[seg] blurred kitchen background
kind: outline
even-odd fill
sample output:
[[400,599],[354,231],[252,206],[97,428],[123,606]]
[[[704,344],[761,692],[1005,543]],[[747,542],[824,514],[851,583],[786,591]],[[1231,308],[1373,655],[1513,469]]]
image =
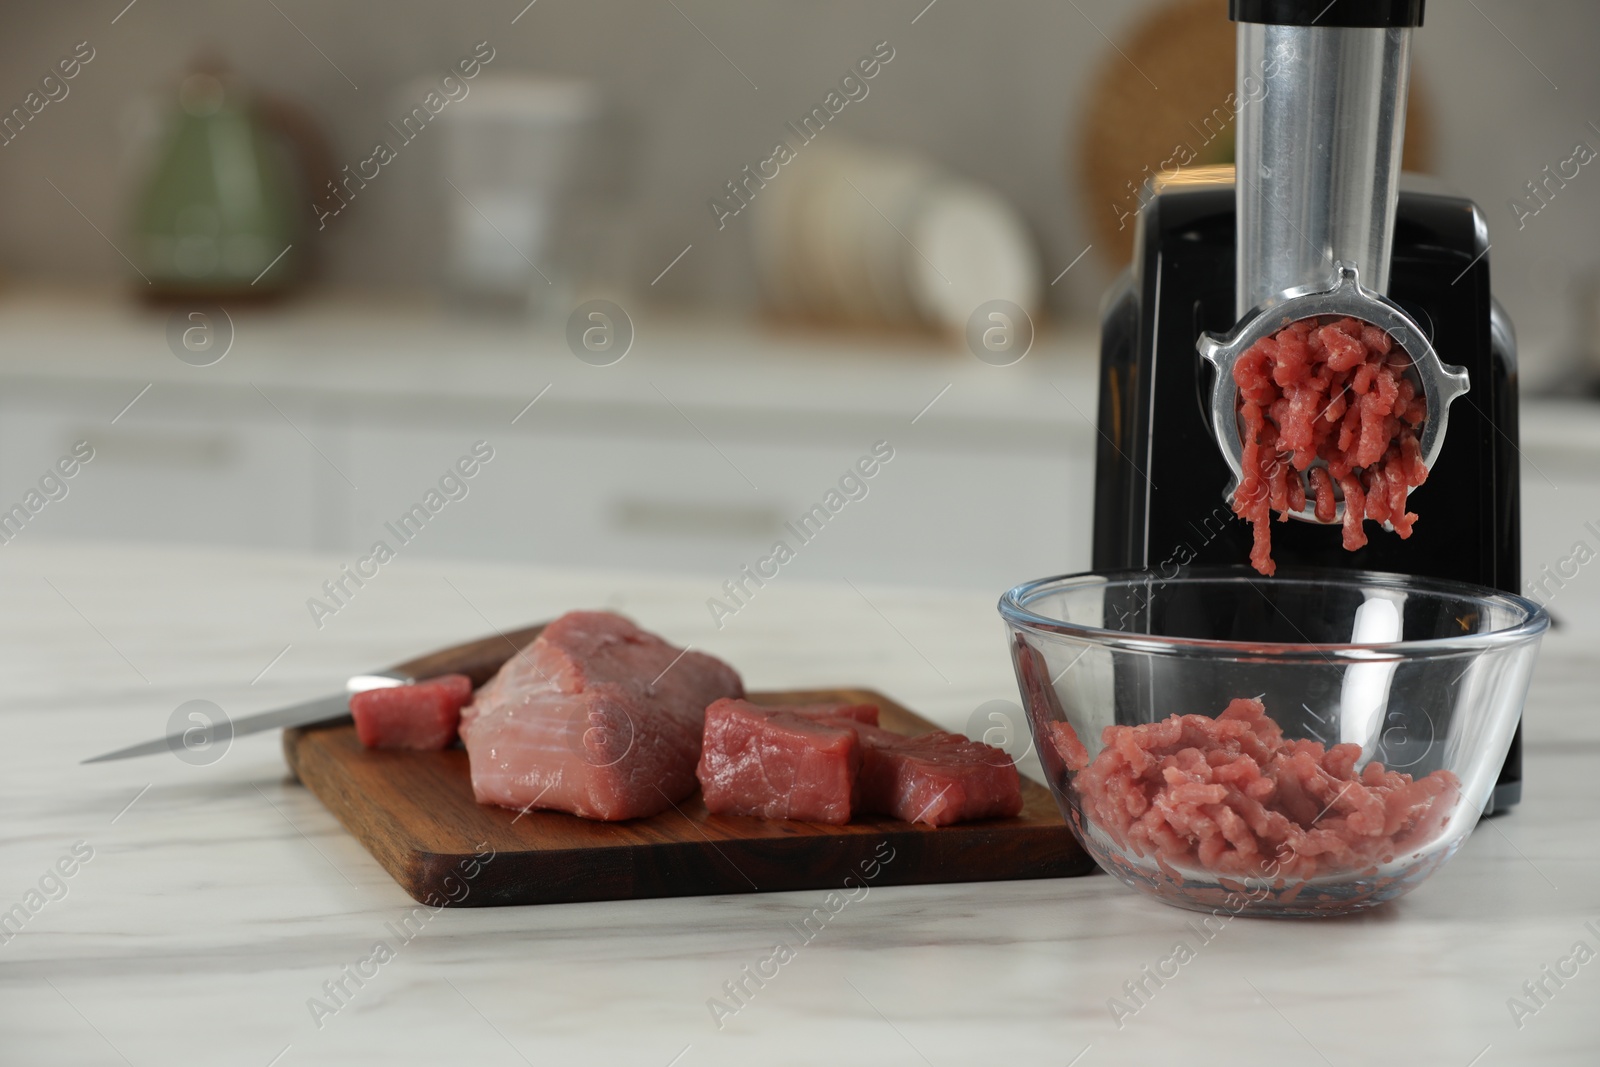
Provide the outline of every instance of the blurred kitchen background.
[[[6,540],[115,539],[360,554],[480,440],[495,456],[399,553],[702,572],[717,583],[753,563],[881,440],[894,452],[782,572],[871,583],[1002,586],[1088,565],[1098,300],[1124,263],[1144,181],[1186,145],[1194,165],[1231,162],[1232,31],[1224,0],[874,0],[511,0],[18,2],[0,20],[0,509],[13,507],[82,439],[95,456]],[[1489,222],[1494,285],[1520,336],[1526,499],[1571,518],[1527,531],[1529,570],[1561,556],[1581,522],[1600,513],[1600,355],[1600,98],[1600,7],[1585,0],[1433,0],[1418,34],[1406,161],[1478,201]]]

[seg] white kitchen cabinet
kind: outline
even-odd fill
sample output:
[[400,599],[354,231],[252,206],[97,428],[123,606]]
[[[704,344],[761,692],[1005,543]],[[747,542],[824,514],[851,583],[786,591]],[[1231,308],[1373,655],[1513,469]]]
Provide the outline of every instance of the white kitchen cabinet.
[[1593,593],[1600,588],[1600,461],[1594,448],[1572,447],[1570,435],[1565,445],[1544,439],[1559,435],[1547,429],[1523,445],[1522,488],[1524,593],[1548,607],[1560,624],[1600,625],[1600,616],[1589,606],[1600,602]]
[[408,554],[567,564],[604,564],[629,568],[714,569],[724,553],[737,551],[765,532],[771,497],[755,493],[703,442],[530,433],[507,426],[404,427],[356,423],[348,428],[352,475],[362,488],[352,496],[344,528],[347,547],[368,546],[375,538],[395,543],[399,519],[435,489],[444,497],[440,481],[477,441],[488,441],[495,454],[466,485],[466,497],[446,503],[424,526],[401,551]]
[[870,453],[882,425],[864,418],[859,426],[830,427],[827,440],[794,440],[791,433],[732,433],[713,446],[686,425],[681,433],[611,435],[542,429],[539,418],[525,426],[418,428],[354,423],[347,427],[350,471],[361,492],[350,495],[343,540],[353,550],[380,538],[396,542],[392,527],[478,439],[491,440],[496,457],[468,482],[465,498],[447,503],[405,547],[407,553],[544,563],[688,571],[726,579],[769,553],[776,540],[785,540],[796,554],[783,573],[814,578],[846,577],[862,583],[918,583],[937,575],[941,583],[999,588],[1008,583],[1088,563],[1089,462],[1065,447],[1045,456],[1005,451],[968,453],[939,444],[937,435],[904,435],[857,500],[848,500],[819,530],[796,534],[800,518],[825,499],[859,458]]
[[94,456],[68,484],[68,495],[43,507],[19,535],[30,540],[83,537],[120,540],[204,543],[291,549],[321,548],[316,535],[318,483],[329,477],[316,468],[323,462],[303,437],[258,396],[227,390],[191,390],[156,382],[122,417],[111,420],[139,392],[139,384],[11,382],[4,390],[0,413],[0,507],[9,508],[78,440],[88,440]]

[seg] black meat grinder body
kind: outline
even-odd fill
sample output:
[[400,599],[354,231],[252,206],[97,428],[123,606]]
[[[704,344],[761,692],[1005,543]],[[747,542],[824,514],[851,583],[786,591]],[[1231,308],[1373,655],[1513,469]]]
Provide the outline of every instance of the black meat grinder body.
[[[1240,566],[1250,559],[1251,525],[1234,516],[1226,496],[1234,478],[1213,434],[1211,410],[1212,367],[1198,356],[1195,343],[1203,332],[1225,333],[1236,323],[1236,197],[1231,168],[1220,168],[1215,182],[1193,174],[1150,195],[1137,221],[1133,263],[1108,295],[1103,312],[1092,564],[1097,571],[1139,569],[1170,577],[1191,566]],[[1491,297],[1487,229],[1483,215],[1471,201],[1433,190],[1413,188],[1406,182],[1396,204],[1387,295],[1411,315],[1446,362],[1466,367],[1471,389],[1452,406],[1447,436],[1427,480],[1409,499],[1420,518],[1409,540],[1367,522],[1368,545],[1354,552],[1343,549],[1339,526],[1299,521],[1273,522],[1272,555],[1283,566],[1383,571],[1479,584],[1513,593],[1520,592],[1519,472],[1515,351],[1510,324]],[[1487,810],[1505,809],[1521,798],[1520,726]]]

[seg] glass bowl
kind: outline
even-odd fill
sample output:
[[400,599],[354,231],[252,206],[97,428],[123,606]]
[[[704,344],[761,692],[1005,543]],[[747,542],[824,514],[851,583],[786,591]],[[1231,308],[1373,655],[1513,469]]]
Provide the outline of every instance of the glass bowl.
[[1323,916],[1375,906],[1410,891],[1452,855],[1485,809],[1517,726],[1547,613],[1528,599],[1481,587],[1373,572],[1282,568],[1271,580],[1244,568],[1187,569],[1170,578],[1148,572],[1092,573],[1037,580],[1011,589],[999,600],[1024,705],[1049,785],[1073,832],[1104,869],[1129,885],[1180,907],[1232,915]]

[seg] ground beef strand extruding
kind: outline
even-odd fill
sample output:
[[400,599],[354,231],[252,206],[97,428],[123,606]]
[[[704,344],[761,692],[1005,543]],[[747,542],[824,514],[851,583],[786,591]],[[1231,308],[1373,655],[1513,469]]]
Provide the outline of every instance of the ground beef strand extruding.
[[1307,488],[1301,476],[1307,470],[1316,518],[1332,522],[1336,508],[1335,485],[1344,496],[1343,545],[1349,551],[1366,545],[1363,519],[1389,523],[1401,538],[1409,538],[1417,516],[1406,510],[1407,494],[1427,479],[1417,431],[1427,416],[1426,401],[1405,374],[1411,361],[1383,330],[1353,318],[1303,318],[1254,343],[1234,364],[1243,448],[1243,476],[1232,503],[1235,514],[1254,525],[1251,565],[1267,576],[1276,570],[1271,555],[1271,513],[1298,510],[1307,504]]
[[1257,699],[1235,699],[1220,716],[1176,715],[1152,724],[1107,726],[1102,734],[1103,748],[1091,762],[1067,723],[1052,723],[1056,751],[1072,772],[1083,816],[1122,849],[1153,860],[1171,875],[1180,867],[1228,876],[1259,877],[1267,868],[1286,880],[1303,880],[1336,873],[1371,869],[1409,856],[1436,840],[1458,804],[1461,783],[1453,773],[1440,769],[1418,780],[1374,761],[1357,771],[1361,747],[1347,743],[1329,747],[1310,739],[1288,740]]

